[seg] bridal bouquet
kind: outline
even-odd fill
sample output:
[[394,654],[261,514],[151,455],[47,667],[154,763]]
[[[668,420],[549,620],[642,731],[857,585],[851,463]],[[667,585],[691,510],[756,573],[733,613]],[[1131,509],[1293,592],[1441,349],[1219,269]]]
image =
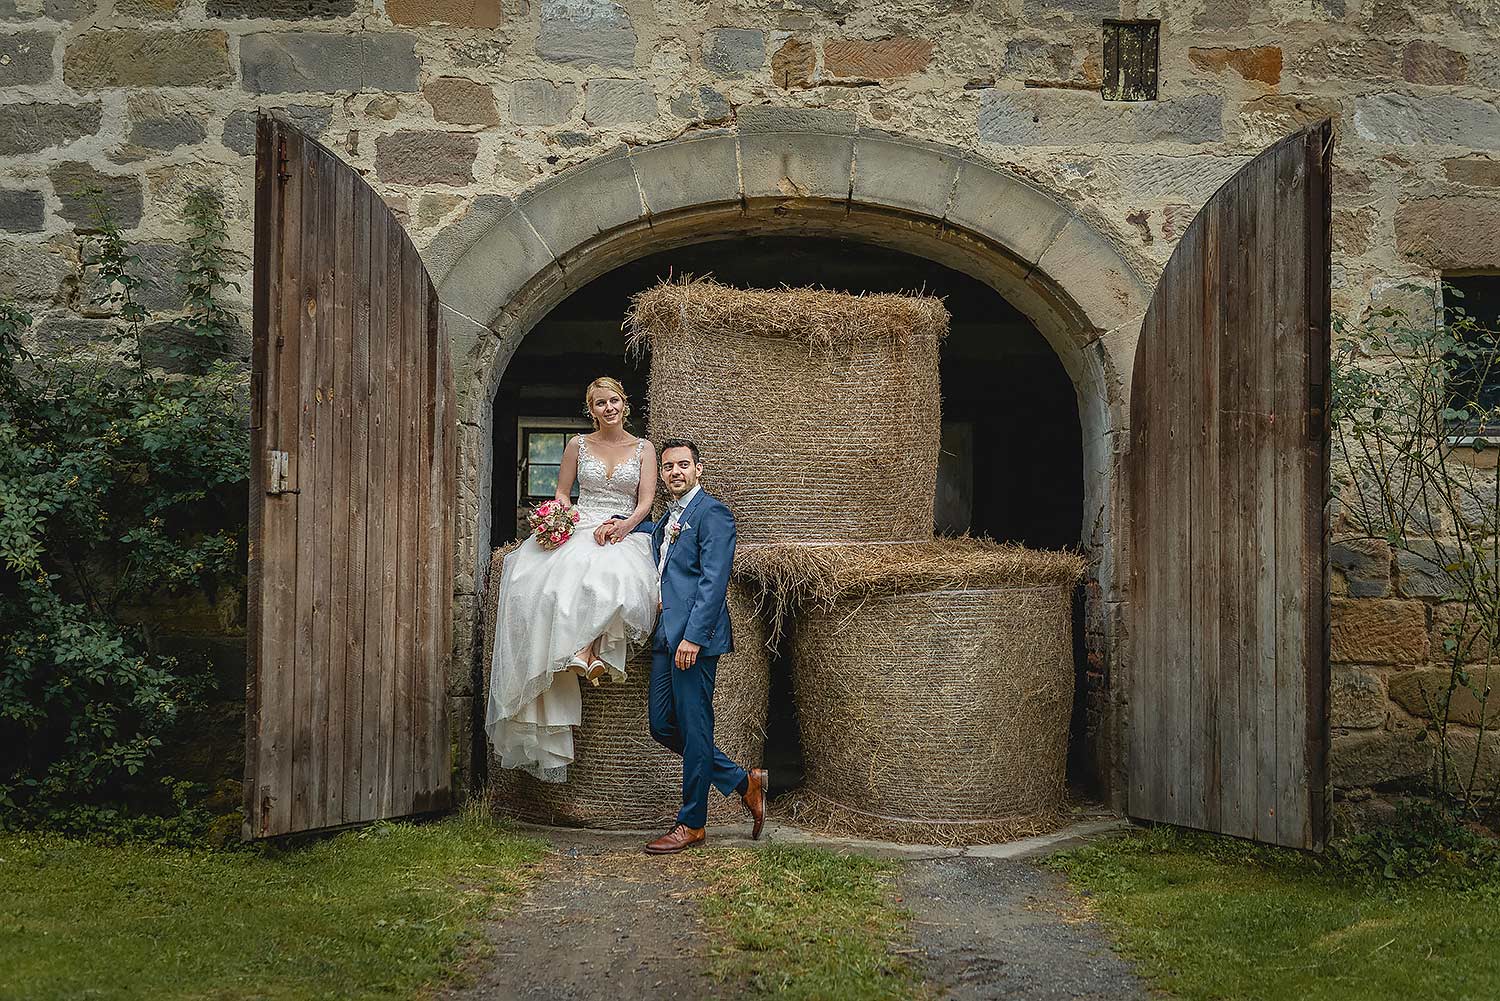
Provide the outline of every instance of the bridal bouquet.
[[528,522],[540,546],[546,550],[553,550],[568,540],[580,518],[577,508],[564,502],[553,499],[540,503],[528,513]]

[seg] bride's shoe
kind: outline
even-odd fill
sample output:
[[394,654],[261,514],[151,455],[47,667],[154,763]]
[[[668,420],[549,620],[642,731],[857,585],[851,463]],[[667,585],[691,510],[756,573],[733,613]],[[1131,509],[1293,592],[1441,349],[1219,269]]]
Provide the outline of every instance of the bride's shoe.
[[581,657],[574,655],[570,659],[566,667],[568,671],[584,678],[588,678],[591,672],[590,665]]
[[601,660],[596,659],[589,666],[587,672],[584,676],[593,686],[599,687],[601,680],[610,680],[607,664]]

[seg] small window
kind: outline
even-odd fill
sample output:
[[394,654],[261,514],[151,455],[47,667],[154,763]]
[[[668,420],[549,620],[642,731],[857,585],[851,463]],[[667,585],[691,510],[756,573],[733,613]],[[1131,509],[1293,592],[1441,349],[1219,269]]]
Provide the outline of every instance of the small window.
[[[569,440],[577,434],[586,432],[588,426],[584,424],[571,425],[564,422],[531,422],[522,420],[519,425],[519,450],[518,503],[526,505],[550,498],[555,495],[563,454]],[[571,495],[577,496],[576,480]]]
[[1500,274],[1445,276],[1443,280],[1444,313],[1449,333],[1464,345],[1464,350],[1450,355],[1454,368],[1450,377],[1446,401],[1449,409],[1463,415],[1452,420],[1452,431],[1455,436],[1500,436],[1500,352],[1497,348],[1497,336],[1500,332]]
[[1104,64],[1102,96],[1105,101],[1148,101],[1158,99],[1158,81],[1159,20],[1104,20],[1103,25],[1103,42]]

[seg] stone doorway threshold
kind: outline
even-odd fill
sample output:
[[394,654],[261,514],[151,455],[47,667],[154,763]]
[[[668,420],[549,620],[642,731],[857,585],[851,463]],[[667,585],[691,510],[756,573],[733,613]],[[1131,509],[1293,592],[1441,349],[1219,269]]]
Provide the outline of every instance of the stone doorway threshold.
[[[833,836],[807,831],[775,820],[773,802],[771,816],[767,819],[760,841],[751,840],[749,824],[710,827],[709,844],[753,849],[767,844],[796,844],[846,850],[870,857],[913,861],[958,858],[1022,861],[1085,845],[1100,839],[1117,836],[1131,828],[1131,822],[1096,804],[1074,804],[1072,822],[1057,831],[1007,842],[960,847],[937,845],[921,845]],[[517,829],[543,837],[559,848],[584,845],[621,848],[644,843],[663,833],[664,829],[610,830],[550,826],[515,822]]]

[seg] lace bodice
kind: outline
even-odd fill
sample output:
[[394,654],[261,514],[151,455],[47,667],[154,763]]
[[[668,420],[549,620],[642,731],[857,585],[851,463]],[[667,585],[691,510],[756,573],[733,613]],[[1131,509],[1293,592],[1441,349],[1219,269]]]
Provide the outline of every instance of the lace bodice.
[[583,435],[576,438],[579,444],[578,465],[579,494],[577,504],[583,523],[596,523],[614,516],[629,516],[635,509],[641,474],[641,459],[646,439],[639,440],[631,457],[623,461],[610,472],[606,461],[592,453]]

